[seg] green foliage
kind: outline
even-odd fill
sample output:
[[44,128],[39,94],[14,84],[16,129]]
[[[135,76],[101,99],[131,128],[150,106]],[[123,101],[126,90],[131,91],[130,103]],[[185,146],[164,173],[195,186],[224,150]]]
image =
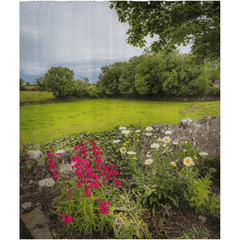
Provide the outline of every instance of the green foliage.
[[[197,180],[192,183],[191,182],[191,186],[189,189],[189,194],[190,192],[189,198],[187,198],[189,202],[189,204],[192,208],[195,207],[195,211],[196,215],[199,211],[203,214],[205,214],[207,211],[209,204],[209,198],[208,194],[211,192],[209,190],[212,183],[210,180],[211,176],[209,172],[204,178]],[[190,198],[190,202],[189,200]]]
[[25,81],[21,78],[20,79],[20,86],[22,86],[23,85]]
[[211,96],[220,97],[220,91],[221,93],[220,88],[212,87],[208,89],[207,92],[207,96]]
[[39,77],[41,78],[35,78],[36,86],[37,84],[37,89],[40,91],[46,91],[47,89],[47,83],[45,78],[43,77]]
[[[211,168],[215,169],[217,171],[213,171],[212,174],[213,179],[215,183],[220,183],[220,156],[210,157],[212,156],[207,156],[203,163],[203,165],[199,173],[202,177],[205,177]],[[202,157],[201,160],[202,162]]]
[[145,98],[153,100],[156,100],[181,96],[201,96],[212,88],[212,79],[216,77],[216,73],[219,69],[217,60],[212,62],[206,61],[202,63],[198,61],[194,56],[187,54],[181,54],[177,51],[172,51],[167,54],[163,52],[153,55],[154,54],[145,53],[138,57],[133,57],[127,62],[118,63],[108,66],[102,67],[102,72],[97,83],[97,91],[100,95],[109,96],[119,96],[119,94],[124,98],[134,98],[138,99]]
[[64,98],[69,97],[72,95],[74,88],[74,82],[73,78],[74,72],[71,70],[65,67],[65,68],[58,66],[60,67],[51,67],[48,71],[44,76],[44,77],[46,80],[46,84],[48,91],[51,91],[55,97],[60,98]]
[[208,238],[209,234],[209,231],[204,229],[203,224],[206,221],[201,221],[199,225],[199,226],[196,227],[196,228],[193,226],[191,231],[189,232],[185,232],[182,238],[185,239],[203,239]]
[[[141,207],[141,200],[139,195],[135,193],[131,193],[129,188],[128,192],[124,189],[122,194],[117,194],[117,197],[114,206],[114,210],[119,212],[118,213],[114,215],[114,219],[119,219],[123,223],[119,226],[112,224],[114,233],[116,238],[119,239],[132,239],[137,237],[137,238],[141,239],[145,237],[146,238],[151,238],[151,234],[149,233],[147,225],[143,221],[140,217],[142,214],[143,209]],[[136,199],[135,201],[132,199]]]
[[22,85],[20,85],[20,91],[27,91],[27,90],[26,86]]
[[101,67],[102,72],[99,76],[98,78],[99,80],[97,83],[97,89],[98,93],[109,96],[116,96],[120,93],[119,90],[119,80],[122,74],[123,70],[123,69],[126,65],[126,62],[117,62],[109,66],[105,66]]
[[130,1],[128,4],[127,1],[111,1],[110,8],[115,9],[118,15],[118,18],[121,23],[128,23],[130,27],[126,34],[128,35],[127,42],[133,46],[138,47],[144,47],[146,44],[145,36],[159,36],[159,39],[155,41],[151,44],[151,50],[156,53],[162,50],[168,52],[173,49],[176,49],[176,45],[180,46],[182,43],[184,47],[191,42],[192,44],[191,50],[192,54],[203,60],[208,57],[212,59],[217,59],[220,55],[220,1],[207,1],[203,2],[197,1],[179,1],[175,2],[163,1],[153,1],[149,4],[146,2],[140,2]]
[[124,66],[123,71],[120,78],[119,79],[119,84],[118,88],[121,94],[124,94],[128,96],[134,96],[138,95],[138,91],[136,90],[135,81],[136,68],[147,56],[147,54],[143,54],[139,56],[135,56],[129,59],[127,63]]
[[76,97],[77,98],[88,98],[90,95],[88,88],[88,85],[87,85],[80,80],[79,80],[75,82],[74,83],[74,88],[72,92],[72,96]]

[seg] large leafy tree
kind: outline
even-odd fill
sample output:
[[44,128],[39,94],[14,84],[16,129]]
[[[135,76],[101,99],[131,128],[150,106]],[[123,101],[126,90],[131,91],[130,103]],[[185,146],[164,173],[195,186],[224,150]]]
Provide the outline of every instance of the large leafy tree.
[[71,96],[74,90],[75,85],[75,81],[73,80],[74,72],[66,67],[64,68],[60,66],[58,67],[51,67],[48,71],[44,76],[44,77],[46,81],[47,89],[52,92],[54,96],[59,98],[63,98]]
[[176,48],[182,44],[185,46],[192,42],[191,53],[196,56],[201,60],[208,58],[212,60],[219,58],[220,54],[220,1],[174,1],[170,2],[160,1],[151,1],[149,5],[148,2],[141,2],[111,1],[110,8],[116,10],[118,15],[119,21],[123,23],[127,22],[130,26],[127,32],[128,37],[127,42],[134,46],[144,47],[146,42],[144,38],[147,36],[159,36],[158,40],[153,42],[151,46],[151,50],[156,53],[163,49],[169,51]]

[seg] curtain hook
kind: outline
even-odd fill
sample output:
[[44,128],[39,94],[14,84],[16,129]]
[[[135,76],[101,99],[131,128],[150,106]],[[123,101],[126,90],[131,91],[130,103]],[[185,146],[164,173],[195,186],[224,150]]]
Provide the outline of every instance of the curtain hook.
[[70,1],[70,5],[71,4],[74,2]]
[[89,4],[93,3],[89,0]]
[[36,4],[36,1],[33,1],[33,4]]
[[53,4],[53,1],[51,1],[51,4]]

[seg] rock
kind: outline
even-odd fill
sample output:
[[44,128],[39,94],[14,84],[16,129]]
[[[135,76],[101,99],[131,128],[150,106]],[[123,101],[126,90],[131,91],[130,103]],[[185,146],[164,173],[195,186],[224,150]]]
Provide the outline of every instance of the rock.
[[40,209],[36,208],[34,210],[28,213],[24,214],[23,213],[20,217],[22,221],[23,221],[25,226],[30,232],[35,239],[53,239],[48,226],[51,225],[51,221],[50,220]]
[[[65,150],[58,150],[55,154],[58,160],[58,161],[64,163],[62,164],[66,163],[70,163],[71,162],[70,155],[69,151]],[[57,153],[61,153],[62,155],[63,156],[57,155],[56,155]]]
[[31,202],[25,202],[22,206],[23,209],[25,210],[29,208],[31,208]]
[[41,151],[39,150],[38,150],[34,151],[27,151],[25,156],[25,160],[29,163],[31,163],[31,161],[38,161],[36,160],[41,158],[41,155],[45,154]]
[[74,161],[71,165],[69,164],[59,164],[59,172],[64,175],[74,175],[75,173],[75,169],[72,169],[72,167],[75,163]]
[[51,187],[55,184],[55,181],[51,178],[47,178],[39,181],[39,186],[42,187],[44,186]]
[[181,149],[181,142],[187,141],[188,143],[192,142],[194,148],[208,153],[211,157],[215,156],[220,155],[220,115],[215,117],[206,117],[202,119],[195,121],[189,118],[181,120],[178,124],[174,125],[162,124],[155,124],[151,126],[155,132],[154,134],[161,138],[165,137],[165,131],[171,129],[172,133],[170,136],[171,142],[171,147],[174,141],[177,141]]
[[47,225],[46,227],[42,228],[36,228],[32,230],[31,231],[32,236],[33,234],[34,239],[53,239],[53,238]]

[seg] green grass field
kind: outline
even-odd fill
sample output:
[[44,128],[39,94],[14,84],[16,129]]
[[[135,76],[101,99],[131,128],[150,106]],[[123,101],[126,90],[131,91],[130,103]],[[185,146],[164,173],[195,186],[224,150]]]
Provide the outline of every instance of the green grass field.
[[42,101],[45,101],[50,99],[54,99],[54,97],[52,93],[51,92],[35,91],[20,91],[20,101],[21,103],[24,102]]
[[[180,120],[184,118],[189,118],[196,120],[203,118],[205,116],[215,116],[220,115],[220,101],[212,102],[168,102],[150,101],[110,99],[96,99],[92,100],[84,100],[75,102],[71,102],[51,104],[36,105],[20,106],[20,136],[21,140],[20,144],[31,142],[38,142],[39,144],[43,144],[51,140],[57,139],[63,135],[65,136],[85,131],[96,132],[114,128],[116,126],[127,126],[131,124],[135,125],[139,124],[143,126],[149,126],[156,123],[167,124],[173,125],[179,123]],[[197,105],[202,105],[201,108],[185,113],[184,112],[191,107]]]

